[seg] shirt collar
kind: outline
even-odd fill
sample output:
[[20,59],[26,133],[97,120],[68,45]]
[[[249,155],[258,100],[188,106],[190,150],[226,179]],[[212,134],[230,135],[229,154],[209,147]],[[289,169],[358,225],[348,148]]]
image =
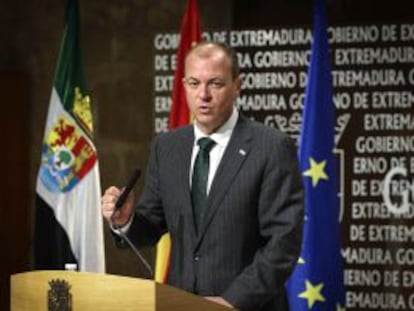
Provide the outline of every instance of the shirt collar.
[[[225,146],[228,142],[235,127],[239,116],[239,112],[235,107],[230,117],[222,126],[218,128],[215,132],[208,136],[209,137],[215,141],[218,145],[222,145]],[[195,122],[194,125],[194,133],[195,139],[194,144],[197,144],[198,139],[202,138],[203,137],[207,137],[197,126]]]

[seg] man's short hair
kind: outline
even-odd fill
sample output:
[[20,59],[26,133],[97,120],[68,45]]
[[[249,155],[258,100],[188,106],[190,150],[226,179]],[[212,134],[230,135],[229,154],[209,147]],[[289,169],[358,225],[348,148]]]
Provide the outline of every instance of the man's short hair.
[[239,76],[240,72],[237,55],[235,50],[232,47],[225,43],[220,42],[208,41],[202,41],[192,46],[192,47],[188,52],[186,55],[186,58],[195,51],[202,47],[206,46],[211,45],[221,50],[227,56],[230,61],[231,73],[233,79],[237,78]]

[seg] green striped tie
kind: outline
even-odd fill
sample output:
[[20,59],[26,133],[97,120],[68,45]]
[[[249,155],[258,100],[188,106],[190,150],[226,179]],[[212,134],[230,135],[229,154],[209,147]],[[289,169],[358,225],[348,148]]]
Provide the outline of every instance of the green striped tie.
[[194,214],[197,231],[201,223],[206,208],[207,196],[207,186],[209,171],[209,155],[210,151],[216,143],[211,138],[205,137],[198,140],[197,143],[200,148],[194,163],[192,179],[192,183],[191,194]]

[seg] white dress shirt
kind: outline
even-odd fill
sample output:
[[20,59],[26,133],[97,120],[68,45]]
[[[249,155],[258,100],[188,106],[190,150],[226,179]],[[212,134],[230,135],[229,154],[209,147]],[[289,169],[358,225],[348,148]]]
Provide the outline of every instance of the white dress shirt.
[[227,146],[237,122],[239,114],[235,107],[232,114],[228,120],[215,132],[208,136],[203,133],[197,126],[197,122],[195,122],[194,127],[194,135],[195,137],[192,154],[191,166],[189,179],[191,188],[193,169],[195,160],[199,150],[199,147],[197,143],[200,138],[207,137],[215,141],[215,144],[211,150],[209,156],[210,154],[209,172],[207,186],[207,194],[209,193],[211,186],[213,180],[218,167],[220,163]]

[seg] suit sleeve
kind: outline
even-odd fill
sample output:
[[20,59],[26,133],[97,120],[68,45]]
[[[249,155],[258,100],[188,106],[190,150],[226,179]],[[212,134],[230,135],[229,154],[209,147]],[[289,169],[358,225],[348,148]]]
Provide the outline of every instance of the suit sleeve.
[[272,298],[285,295],[284,285],[291,273],[300,253],[302,239],[303,219],[303,190],[301,178],[299,171],[296,150],[292,140],[286,135],[279,144],[270,144],[274,146],[272,150],[267,150],[268,155],[264,177],[260,186],[260,193],[258,203],[258,213],[260,233],[266,242],[262,247],[258,248],[253,260],[236,278],[229,287],[221,296],[240,310],[257,310]]

